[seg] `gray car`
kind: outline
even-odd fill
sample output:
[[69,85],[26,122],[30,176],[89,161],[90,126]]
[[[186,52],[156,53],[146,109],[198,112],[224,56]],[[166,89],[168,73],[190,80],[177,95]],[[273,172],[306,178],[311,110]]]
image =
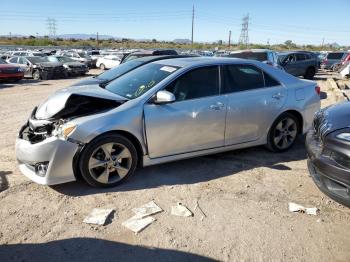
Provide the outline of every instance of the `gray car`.
[[66,75],[68,76],[81,75],[85,75],[89,70],[88,66],[83,63],[76,61],[68,57],[62,56],[49,56],[47,57],[50,62],[55,62],[62,63],[65,69]]
[[293,52],[282,52],[278,54],[279,60],[280,65],[284,68],[285,71],[295,76],[302,76],[306,79],[313,79],[318,70],[318,58],[314,53],[305,51],[295,51]]
[[133,173],[137,166],[146,166],[193,157],[259,145],[265,145],[273,151],[280,152],[289,149],[293,144],[298,134],[303,134],[310,128],[313,116],[320,106],[319,89],[314,82],[296,78],[278,69],[257,61],[225,58],[179,58],[152,62],[135,69],[102,87],[97,85],[77,86],[60,90],[34,109],[29,119],[21,129],[16,144],[16,152],[20,170],[25,175],[37,183],[50,185],[73,181],[79,173],[92,186],[105,187],[114,186]]

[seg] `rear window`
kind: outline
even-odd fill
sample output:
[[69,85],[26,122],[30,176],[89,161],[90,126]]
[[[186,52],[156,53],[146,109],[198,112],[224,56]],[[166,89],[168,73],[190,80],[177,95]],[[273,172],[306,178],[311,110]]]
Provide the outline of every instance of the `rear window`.
[[342,58],[344,55],[344,53],[340,52],[342,53],[337,52],[339,53],[330,53],[327,55],[327,59],[342,59]]
[[261,62],[266,61],[268,60],[267,56],[267,52],[243,52],[241,53],[233,53],[228,56],[231,57],[239,58],[243,59],[247,59],[259,61]]

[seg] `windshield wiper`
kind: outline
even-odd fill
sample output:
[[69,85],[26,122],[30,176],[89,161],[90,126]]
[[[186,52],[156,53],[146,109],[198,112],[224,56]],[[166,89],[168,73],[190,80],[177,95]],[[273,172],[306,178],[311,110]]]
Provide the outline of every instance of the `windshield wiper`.
[[98,85],[102,88],[105,88],[108,83],[109,82],[103,82]]

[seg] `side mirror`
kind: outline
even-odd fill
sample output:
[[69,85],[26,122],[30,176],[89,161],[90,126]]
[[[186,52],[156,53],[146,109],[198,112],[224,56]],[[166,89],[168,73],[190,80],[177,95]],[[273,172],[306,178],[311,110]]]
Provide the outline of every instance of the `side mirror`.
[[268,65],[273,66],[273,63],[270,61],[266,60],[261,63],[264,63]]
[[170,92],[163,90],[159,91],[158,91],[155,96],[153,102],[156,104],[162,104],[171,103],[175,101],[176,100],[174,94]]
[[25,64],[28,66],[30,66],[30,63],[28,62]]

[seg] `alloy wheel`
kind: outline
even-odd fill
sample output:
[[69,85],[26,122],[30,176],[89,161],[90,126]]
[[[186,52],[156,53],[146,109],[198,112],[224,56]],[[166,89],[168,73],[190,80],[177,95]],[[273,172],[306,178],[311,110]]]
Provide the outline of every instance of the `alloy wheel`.
[[282,150],[289,148],[294,142],[296,138],[297,134],[297,124],[294,119],[287,117],[281,120],[276,126],[274,132],[273,141],[276,147]]
[[121,144],[117,143],[107,143],[100,146],[92,153],[88,164],[88,168],[92,178],[99,182],[104,184],[108,184],[117,182],[121,180],[127,175],[131,168],[132,164],[132,157],[131,153],[128,148]]

